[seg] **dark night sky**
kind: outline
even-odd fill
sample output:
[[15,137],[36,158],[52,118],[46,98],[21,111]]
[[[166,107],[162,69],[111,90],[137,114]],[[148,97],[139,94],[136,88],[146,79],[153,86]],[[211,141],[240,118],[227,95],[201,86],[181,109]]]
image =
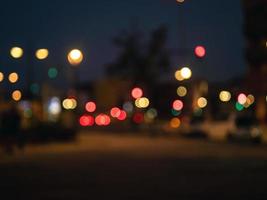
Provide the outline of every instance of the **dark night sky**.
[[[169,29],[169,48],[180,48],[185,47],[193,50],[195,45],[201,44],[206,46],[208,52],[205,62],[197,62],[193,55],[185,58],[178,54],[172,57],[173,70],[180,65],[190,65],[197,76],[203,76],[211,80],[224,80],[245,72],[245,63],[243,56],[242,12],[239,0],[185,0],[185,4],[179,5],[173,0],[136,0],[132,1],[124,0],[101,1],[97,0],[78,0],[74,1],[48,0],[44,1],[16,0],[10,1],[2,0],[0,10],[0,23],[1,27],[0,36],[0,70],[7,72],[18,70],[25,74],[25,58],[19,61],[12,60],[8,54],[10,47],[15,46],[20,46],[26,49],[33,48],[50,48],[50,60],[45,64],[34,61],[35,71],[40,72],[39,68],[49,65],[61,65],[61,67],[67,67],[65,56],[70,48],[81,48],[86,54],[85,59],[79,70],[81,80],[97,79],[103,77],[104,65],[110,62],[118,54],[110,39],[124,29],[129,29],[132,20],[138,21],[140,30],[147,34],[161,24],[166,24]],[[185,34],[185,46],[178,42],[184,39]]]

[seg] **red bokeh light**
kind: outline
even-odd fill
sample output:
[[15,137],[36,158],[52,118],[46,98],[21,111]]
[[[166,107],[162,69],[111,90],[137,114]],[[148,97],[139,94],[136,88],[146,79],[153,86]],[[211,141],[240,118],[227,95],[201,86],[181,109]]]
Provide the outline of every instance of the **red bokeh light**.
[[91,113],[95,111],[96,109],[96,104],[93,102],[90,102],[86,103],[86,104],[85,108],[87,112],[91,112]]
[[133,92],[131,93],[133,98],[137,99],[142,97],[143,96],[143,92],[141,88],[135,88],[131,91]]
[[206,51],[205,47],[201,46],[197,46],[195,49],[195,55],[200,58],[201,58],[205,57],[206,53]]
[[183,109],[183,102],[180,100],[175,100],[173,103],[173,109],[177,111],[179,111]]
[[120,116],[121,110],[119,108],[115,107],[111,109],[110,114],[113,118],[118,118]]
[[123,110],[122,109],[118,118],[118,120],[123,121],[127,118],[127,113]]
[[111,120],[109,116],[104,114],[101,114],[97,116],[95,120],[96,124],[99,126],[106,126],[110,125],[111,121]]
[[138,124],[142,123],[144,119],[144,115],[141,113],[136,113],[133,117],[133,121]]
[[88,115],[84,115],[80,117],[79,121],[80,125],[85,127],[88,126],[93,126],[94,124],[94,117]]

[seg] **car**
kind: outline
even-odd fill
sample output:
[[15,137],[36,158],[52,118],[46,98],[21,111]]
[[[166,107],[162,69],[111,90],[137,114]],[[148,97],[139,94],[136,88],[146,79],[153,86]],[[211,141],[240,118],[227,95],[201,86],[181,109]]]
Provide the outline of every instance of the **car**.
[[228,131],[228,135],[227,136],[228,140],[232,141],[236,141],[240,142],[243,141],[247,141],[255,143],[261,143],[262,137],[262,131],[258,124],[256,119],[254,117],[248,116],[237,116],[235,120],[235,125],[233,129]]

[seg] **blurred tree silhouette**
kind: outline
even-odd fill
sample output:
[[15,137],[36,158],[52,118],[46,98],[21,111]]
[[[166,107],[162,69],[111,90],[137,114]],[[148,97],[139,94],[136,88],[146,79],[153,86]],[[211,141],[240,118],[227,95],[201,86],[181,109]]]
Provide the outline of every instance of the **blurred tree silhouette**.
[[152,32],[148,41],[143,41],[140,32],[132,31],[131,32],[127,31],[122,32],[121,34],[113,39],[114,44],[121,49],[120,54],[114,62],[107,65],[107,71],[108,75],[119,78],[132,80],[134,84],[142,84],[150,88],[154,86],[158,81],[162,74],[169,71],[170,67],[169,55],[166,48],[167,36],[167,30],[165,26],[161,26]]

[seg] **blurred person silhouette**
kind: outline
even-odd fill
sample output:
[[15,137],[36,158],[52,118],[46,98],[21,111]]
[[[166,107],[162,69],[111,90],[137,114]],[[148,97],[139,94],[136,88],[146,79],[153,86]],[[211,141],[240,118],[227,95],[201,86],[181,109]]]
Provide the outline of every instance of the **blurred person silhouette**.
[[6,153],[11,154],[14,152],[14,145],[18,145],[19,148],[23,148],[24,144],[23,139],[19,133],[20,129],[20,126],[21,118],[16,106],[13,102],[12,104],[10,104],[9,108],[2,113],[1,123],[2,125],[2,134],[4,141],[4,149]]

